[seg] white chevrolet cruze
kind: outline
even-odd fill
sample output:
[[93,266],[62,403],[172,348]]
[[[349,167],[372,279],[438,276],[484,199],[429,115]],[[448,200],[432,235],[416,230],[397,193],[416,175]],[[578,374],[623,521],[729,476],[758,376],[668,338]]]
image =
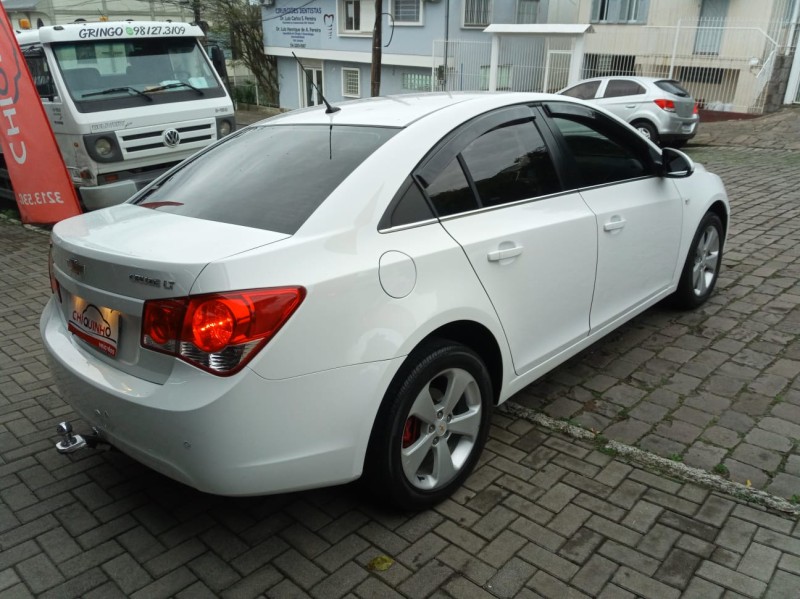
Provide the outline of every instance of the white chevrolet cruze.
[[627,320],[668,296],[684,307],[697,307],[710,296],[718,275],[730,212],[722,181],[674,149],[659,150],[624,122],[597,108],[563,96],[511,93],[507,94],[434,94],[388,97],[344,104],[334,113],[322,107],[288,113],[239,131],[175,168],[122,205],[63,221],[53,228],[51,255],[52,296],[41,319],[41,332],[62,393],[99,437],[159,472],[206,492],[228,495],[273,493],[342,483],[363,476],[372,488],[401,507],[420,509],[442,500],[463,482],[475,465],[486,439],[493,407]]

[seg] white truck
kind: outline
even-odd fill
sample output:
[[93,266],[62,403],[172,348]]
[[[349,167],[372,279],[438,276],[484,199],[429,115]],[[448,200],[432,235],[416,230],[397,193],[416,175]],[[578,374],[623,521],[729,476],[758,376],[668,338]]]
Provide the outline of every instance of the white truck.
[[[122,202],[177,163],[235,129],[234,109],[230,96],[200,43],[203,33],[199,27],[185,23],[119,21],[55,25],[17,34],[18,41],[49,119],[61,153],[84,208],[94,210]],[[3,161],[0,165],[0,198],[13,199],[13,193]]]

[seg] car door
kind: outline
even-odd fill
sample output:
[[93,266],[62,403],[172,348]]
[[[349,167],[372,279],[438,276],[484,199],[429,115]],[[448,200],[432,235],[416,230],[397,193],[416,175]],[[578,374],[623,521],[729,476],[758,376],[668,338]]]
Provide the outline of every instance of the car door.
[[476,120],[462,130],[415,173],[436,211],[442,225],[461,246],[490,298],[507,337],[516,373],[523,373],[587,336],[597,256],[595,217],[576,191],[565,192],[548,148],[535,122],[532,109],[524,105],[496,111]]
[[605,86],[600,95],[595,101],[596,103],[624,120],[629,121],[637,110],[646,99],[646,89],[634,80],[622,78],[612,78],[607,81]]
[[549,103],[543,109],[553,130],[560,135],[561,145],[567,155],[563,160],[574,168],[571,179],[586,203],[596,216],[596,232],[598,243],[597,274],[590,318],[591,331],[596,330],[616,320],[662,293],[671,285],[678,263],[678,253],[681,241],[683,201],[673,181],[658,175],[657,152],[633,131],[589,107]]

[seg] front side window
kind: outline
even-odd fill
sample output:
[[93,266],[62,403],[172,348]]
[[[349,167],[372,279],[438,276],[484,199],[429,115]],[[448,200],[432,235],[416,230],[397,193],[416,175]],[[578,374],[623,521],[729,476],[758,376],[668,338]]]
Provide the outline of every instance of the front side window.
[[463,21],[464,27],[484,27],[489,26],[491,14],[491,0],[464,0],[463,6],[464,8]]
[[60,72],[79,112],[90,112],[144,106],[224,96],[225,92],[218,82],[204,52],[194,38],[164,38],[129,39],[122,41],[106,40],[53,43],[53,49]]
[[41,48],[23,50],[23,54],[39,95],[42,98],[52,98],[56,94],[52,76],[43,52]]
[[336,188],[367,158],[399,130],[391,128],[335,125],[273,125],[248,127],[225,138],[223,142],[189,160],[149,192],[135,201],[138,205],[166,212],[213,221],[293,234]]
[[608,82],[603,97],[607,98],[640,95],[645,94],[646,90],[640,85],[634,81],[622,79],[613,79]]
[[635,133],[626,131],[616,123],[593,112],[595,118],[590,119],[562,114],[552,115],[552,121],[563,137],[567,147],[574,160],[580,180],[571,182],[573,188],[606,184],[653,175],[653,167],[646,148],[634,137]]
[[393,10],[392,14],[395,24],[413,25],[422,23],[422,0],[393,0]]

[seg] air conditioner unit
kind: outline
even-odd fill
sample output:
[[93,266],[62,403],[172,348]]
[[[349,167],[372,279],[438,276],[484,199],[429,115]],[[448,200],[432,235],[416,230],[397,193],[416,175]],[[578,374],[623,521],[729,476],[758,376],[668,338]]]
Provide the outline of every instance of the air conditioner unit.
[[266,7],[273,7],[275,3],[275,0],[259,0],[261,6]]

